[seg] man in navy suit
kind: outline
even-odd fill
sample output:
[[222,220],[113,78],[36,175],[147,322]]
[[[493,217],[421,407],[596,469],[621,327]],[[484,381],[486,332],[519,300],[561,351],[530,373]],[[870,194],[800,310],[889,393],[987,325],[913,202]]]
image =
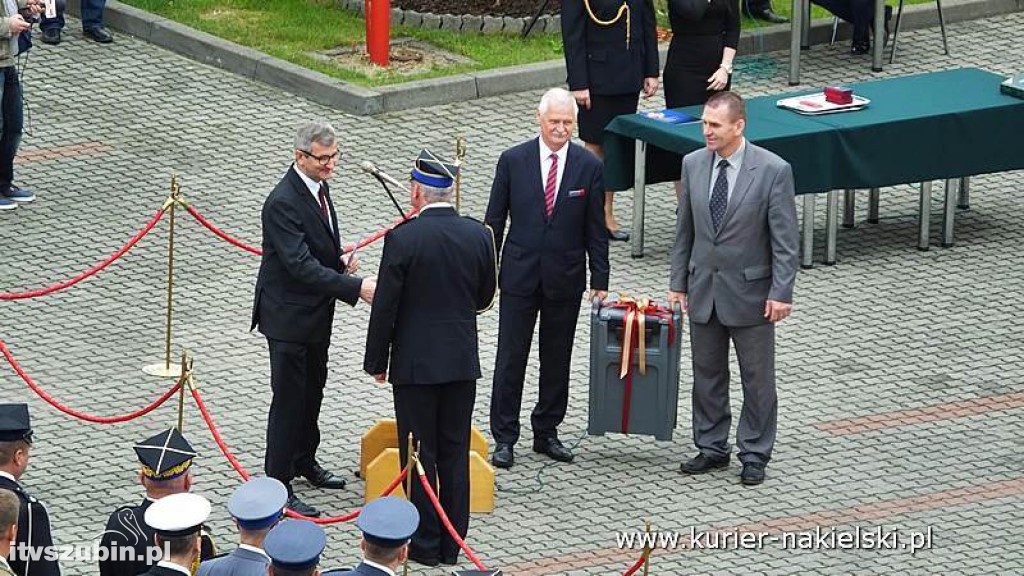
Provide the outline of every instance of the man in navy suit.
[[[558,440],[557,429],[567,410],[571,352],[582,295],[586,288],[586,265],[590,268],[590,297],[605,298],[609,277],[608,236],[604,220],[604,191],[602,163],[591,153],[570,141],[578,108],[572,94],[563,89],[553,89],[544,94],[537,109],[541,135],[505,151],[499,159],[484,222],[494,230],[501,257],[499,333],[490,418],[495,447],[492,462],[500,468],[510,468],[514,461],[513,447],[520,437],[519,415],[527,361],[536,319],[540,316],[539,354],[540,358],[539,399],[532,413],[533,449],[558,461],[571,462],[574,454]],[[507,237],[501,241],[507,219],[511,220]]]
[[319,516],[319,511],[298,499],[289,484],[296,475],[303,476],[314,486],[332,489],[344,488],[344,480],[321,467],[315,458],[320,439],[318,419],[327,373],[328,354],[336,299],[355,306],[359,298],[371,303],[376,284],[373,278],[362,279],[354,276],[356,261],[341,257],[338,220],[327,183],[340,157],[335,131],[328,122],[309,122],[299,129],[295,142],[294,163],[265,201],[262,212],[263,254],[255,291],[251,329],[257,327],[268,339],[273,393],[268,419],[265,473],[286,485],[289,494],[288,507],[305,516]]

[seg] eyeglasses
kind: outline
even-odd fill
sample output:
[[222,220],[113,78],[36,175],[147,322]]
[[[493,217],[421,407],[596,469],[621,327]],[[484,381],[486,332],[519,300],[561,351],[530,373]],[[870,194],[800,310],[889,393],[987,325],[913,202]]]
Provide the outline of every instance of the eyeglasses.
[[332,160],[336,163],[341,161],[344,157],[344,154],[340,151],[334,152],[336,153],[319,156],[314,155],[308,151],[299,149],[298,151],[308,157],[317,161],[322,166],[327,166]]

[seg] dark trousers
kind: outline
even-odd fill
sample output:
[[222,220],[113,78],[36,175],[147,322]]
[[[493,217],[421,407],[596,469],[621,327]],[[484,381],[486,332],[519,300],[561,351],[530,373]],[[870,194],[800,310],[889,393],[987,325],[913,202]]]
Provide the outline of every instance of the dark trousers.
[[326,381],[329,343],[296,343],[268,339],[271,367],[271,383],[273,394],[268,419],[265,461],[265,471],[268,476],[278,479],[290,488],[290,482],[295,476],[307,473],[316,463],[316,451],[320,442],[318,420]]
[[[465,538],[468,530],[470,498],[469,488],[469,455],[471,422],[476,386],[476,381],[462,381],[442,384],[420,385],[395,385],[393,390],[402,465],[407,461],[409,432],[419,444],[419,456],[425,472],[445,512],[460,537]],[[420,514],[419,526],[411,541],[410,551],[420,559],[434,558],[455,561],[460,548],[444,527],[439,517],[413,470],[414,479],[411,500]]]
[[22,136],[24,118],[23,114],[22,91],[17,71],[15,66],[0,68],[0,96],[2,111],[0,119],[0,193],[9,191],[14,178],[14,160],[18,150]]
[[729,345],[731,340],[735,346],[743,392],[743,403],[736,434],[739,461],[767,463],[770,459],[776,436],[777,420],[777,402],[774,359],[775,329],[773,323],[742,327],[722,326],[713,310],[708,323],[702,324],[690,321],[693,374],[692,409],[694,441],[702,453],[710,457],[721,457],[730,454],[729,436],[731,421],[729,393]]
[[[81,0],[81,11],[80,15],[82,20],[83,30],[95,29],[103,26],[103,11],[105,6],[106,0]],[[64,16],[66,9],[66,0],[57,0],[56,5],[57,16],[53,18],[47,18],[43,15],[39,25],[42,30],[56,29],[59,30],[65,26],[65,20]]]
[[526,297],[500,293],[499,333],[493,384],[490,420],[492,435],[496,443],[516,444],[520,435],[519,418],[527,363],[538,312],[540,316],[539,345],[540,368],[538,401],[530,417],[534,439],[557,438],[557,428],[563,420],[567,411],[570,362],[581,299],[565,300],[549,300],[539,290],[536,294]]
[[852,38],[854,42],[868,42],[870,38],[870,30],[873,22],[875,1],[871,0],[811,0],[811,2],[824,8],[841,19],[852,24],[853,28]]

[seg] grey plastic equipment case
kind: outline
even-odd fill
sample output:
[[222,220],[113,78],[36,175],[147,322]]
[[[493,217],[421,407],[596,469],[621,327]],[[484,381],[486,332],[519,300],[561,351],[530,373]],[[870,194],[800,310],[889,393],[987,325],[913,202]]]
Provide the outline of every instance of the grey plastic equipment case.
[[677,418],[677,413],[682,326],[682,316],[677,306],[673,308],[671,320],[648,315],[645,319],[646,373],[641,375],[635,346],[632,360],[632,380],[627,430],[622,429],[626,382],[619,378],[624,331],[623,326],[627,310],[603,305],[596,301],[592,303],[588,435],[603,435],[607,432],[652,435],[658,440],[672,440]]

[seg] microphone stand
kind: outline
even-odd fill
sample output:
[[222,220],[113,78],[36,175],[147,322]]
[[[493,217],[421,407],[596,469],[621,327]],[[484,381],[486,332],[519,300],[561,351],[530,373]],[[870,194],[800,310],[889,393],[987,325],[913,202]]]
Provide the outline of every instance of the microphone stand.
[[397,201],[388,184],[381,176],[376,173],[371,173],[383,187],[391,200],[396,209],[403,219],[407,219],[408,217]]

